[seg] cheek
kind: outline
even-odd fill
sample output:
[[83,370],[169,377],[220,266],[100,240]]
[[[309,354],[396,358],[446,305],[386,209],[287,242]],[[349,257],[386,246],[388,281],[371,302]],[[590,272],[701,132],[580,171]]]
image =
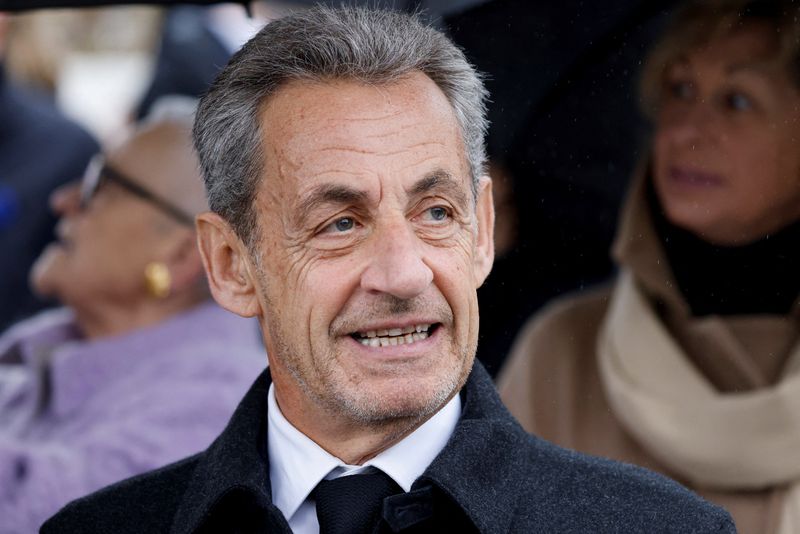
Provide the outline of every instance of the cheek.
[[797,171],[797,163],[793,153],[790,158],[782,152],[779,140],[772,136],[763,136],[759,137],[745,137],[731,141],[726,148],[725,154],[728,159],[728,164],[734,183],[735,194],[731,196],[737,198],[739,202],[746,205],[759,203],[759,199],[765,199],[773,194],[776,189],[782,189],[781,184],[786,184]]
[[311,337],[326,335],[332,322],[344,307],[350,297],[359,285],[359,264],[356,258],[350,256],[337,258],[325,258],[315,257],[307,249],[303,252],[284,258],[284,276],[273,279],[278,283],[275,287],[279,293],[278,301],[287,313],[293,317],[292,324],[285,325],[298,331],[309,331]]
[[463,327],[470,323],[477,310],[477,294],[474,285],[474,267],[473,256],[471,252],[472,245],[468,240],[452,248],[435,249],[428,256],[428,264],[434,274],[434,284],[443,295],[448,303],[458,323]]
[[793,143],[787,142],[787,137],[773,134],[743,139],[730,145],[727,152],[729,165],[735,184],[727,198],[732,210],[736,211],[742,221],[751,221],[778,218],[784,219],[788,216],[786,211],[800,212],[800,208],[792,208],[800,203],[800,156]]
[[663,128],[659,128],[654,132],[652,140],[652,146],[653,158],[657,161],[662,160],[665,155],[666,151],[667,141],[666,134]]
[[[114,267],[125,267],[126,260],[130,252],[130,247],[116,246],[108,232],[98,232],[95,224],[89,231],[83,233],[79,242],[75,248],[73,256],[76,268],[94,274],[111,270],[110,265]],[[136,243],[131,239],[131,244]]]
[[671,115],[663,111],[656,119],[652,140],[653,153],[655,157],[660,157],[666,155],[666,151],[670,144],[670,140],[674,137],[674,127],[670,120]]
[[789,193],[796,197],[800,192],[800,151],[797,146],[797,140],[800,139],[800,131],[795,136],[793,131],[792,134],[787,136],[782,146],[777,147],[778,168],[782,176],[782,181]]

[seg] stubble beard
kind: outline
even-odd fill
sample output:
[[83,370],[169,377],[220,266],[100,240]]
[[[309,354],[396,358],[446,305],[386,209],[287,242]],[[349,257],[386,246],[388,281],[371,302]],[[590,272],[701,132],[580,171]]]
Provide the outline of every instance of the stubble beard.
[[[444,406],[463,386],[472,367],[476,346],[473,341],[461,348],[452,338],[448,353],[445,357],[451,362],[446,368],[439,371],[431,386],[416,394],[388,400],[381,392],[361,383],[356,377],[350,376],[336,364],[339,360],[333,349],[319,356],[312,355],[311,359],[298,357],[296,348],[289,341],[288,332],[266,293],[266,280],[262,273],[262,297],[266,305],[267,324],[270,330],[274,354],[268,354],[272,365],[277,363],[286,369],[304,396],[332,416],[362,427],[386,430],[393,427],[398,434],[428,418]],[[360,322],[372,315],[384,318],[407,311],[411,303],[386,295],[386,306],[380,306],[382,312],[375,309],[359,316],[356,322]],[[398,368],[398,377],[403,376],[404,369]]]

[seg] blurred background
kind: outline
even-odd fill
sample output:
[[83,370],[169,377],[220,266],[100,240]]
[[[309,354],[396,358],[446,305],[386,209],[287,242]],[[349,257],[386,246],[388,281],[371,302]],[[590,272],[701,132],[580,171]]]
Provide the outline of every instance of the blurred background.
[[[638,113],[637,79],[645,52],[676,3],[669,0],[611,0],[601,3],[570,0],[527,2],[520,0],[382,2],[397,9],[418,10],[455,39],[485,76],[491,94],[488,145],[498,213],[496,237],[498,254],[494,271],[480,293],[482,319],[479,357],[495,375],[523,321],[553,296],[605,281],[612,273],[609,250],[623,193],[648,137],[647,125]],[[171,94],[199,96],[231,54],[263,24],[305,4],[258,1],[246,8],[240,4],[116,6],[29,10],[3,15],[4,69],[9,85],[78,125],[98,143],[105,144],[122,135],[131,122],[143,116],[160,96]],[[0,329],[46,305],[27,292],[26,272],[39,250],[52,237],[39,228],[40,237],[26,239],[26,257],[0,260],[2,301]],[[24,201],[0,200],[0,233],[17,235]],[[60,141],[54,127],[48,140],[34,142],[33,158],[51,158],[52,147],[73,142],[76,136],[65,132]],[[50,189],[59,182],[80,177],[82,162],[62,171],[59,177],[37,178]],[[27,205],[46,218],[46,195],[39,195]],[[13,172],[0,160],[0,179],[8,190]]]
[[[502,399],[527,430],[562,446],[651,468],[674,478],[731,511],[741,532],[788,532],[800,525],[800,447],[797,412],[800,362],[800,188],[797,137],[800,130],[800,4],[798,0],[371,0],[363,3],[416,12],[452,37],[484,76],[490,95],[487,145],[496,209],[496,258],[492,273],[478,292],[481,318],[478,357],[497,380]],[[183,220],[182,236],[194,229],[181,204],[189,188],[182,185],[172,197],[152,191],[180,175],[152,155],[167,147],[161,142],[146,143],[118,165],[111,148],[164,101],[189,96],[191,109],[234,52],[267,22],[316,3],[311,1],[186,4],[163,0],[144,5],[107,6],[115,0],[0,0],[0,332],[17,322],[0,340],[0,443],[16,447],[0,467],[0,518],[16,514],[26,524],[23,486],[38,473],[59,481],[43,487],[65,487],[63,466],[82,465],[78,460],[38,469],[23,467],[52,459],[53,444],[68,444],[80,459],[83,450],[72,438],[60,435],[65,421],[46,417],[59,386],[52,371],[75,346],[86,348],[102,373],[81,365],[70,390],[81,396],[101,382],[108,396],[94,395],[100,407],[123,401],[131,388],[145,400],[125,420],[114,412],[111,422],[140,423],[139,411],[173,409],[175,421],[193,422],[209,411],[199,402],[188,416],[173,398],[174,377],[163,380],[164,403],[146,387],[115,386],[103,369],[120,339],[142,338],[162,350],[161,365],[171,366],[176,352],[167,341],[188,341],[187,355],[206,342],[175,332],[171,316],[140,325],[130,303],[141,301],[161,312],[176,293],[167,260],[130,270],[131,230],[117,223],[145,223],[147,215],[97,217],[105,197],[100,182],[116,181],[117,207],[132,204]],[[67,228],[78,219],[94,221],[111,239],[90,232],[84,242],[105,242],[107,249],[59,279],[73,300],[89,301],[126,285],[95,275],[114,262],[137,290],[114,302],[131,315],[119,321],[131,331],[91,339],[79,320],[59,346],[53,340],[46,307],[57,305],[34,295],[27,283],[32,264],[51,240],[64,251],[80,250]],[[28,344],[28,392],[39,431],[6,423],[22,404],[4,403],[20,383],[23,337]],[[209,376],[234,389],[250,382],[253,364],[243,360],[238,382],[215,368],[199,379],[189,363],[187,384],[207,393]],[[607,308],[630,283],[645,304],[622,303],[630,313],[617,321]],[[135,447],[128,427],[95,435]],[[85,174],[88,162],[102,147],[109,164]],[[221,424],[240,395],[232,394],[208,429]],[[255,337],[242,353],[255,352],[263,366],[263,348]],[[165,463],[149,457],[124,476]],[[167,423],[164,442],[171,445],[179,428]],[[192,156],[187,125],[183,147],[183,157]],[[82,186],[61,187],[86,175]],[[149,228],[154,244],[164,231]],[[95,488],[75,486],[73,496]],[[46,435],[38,449],[29,440]],[[132,373],[120,366],[119,381]],[[49,203],[63,215],[58,224]],[[208,332],[205,319],[194,331]],[[199,259],[193,268],[203,282]]]

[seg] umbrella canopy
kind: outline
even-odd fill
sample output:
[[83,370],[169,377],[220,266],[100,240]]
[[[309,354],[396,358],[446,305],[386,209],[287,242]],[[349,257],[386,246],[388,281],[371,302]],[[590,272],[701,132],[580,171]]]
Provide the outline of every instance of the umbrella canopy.
[[0,10],[5,11],[20,11],[45,8],[95,7],[113,5],[149,4],[158,5],[197,4],[212,4],[225,2],[243,4],[249,3],[245,0],[143,0],[139,1],[135,0],[0,0]]
[[503,206],[497,218],[510,217],[516,222],[517,245],[504,257],[497,258],[491,275],[479,292],[481,320],[478,356],[492,373],[499,369],[517,331],[530,315],[555,296],[608,279],[613,269],[608,253],[616,226],[616,216],[632,169],[646,147],[647,127],[637,112],[637,78],[645,54],[678,0],[606,0],[597,3],[580,0],[496,0],[445,19],[446,27],[477,67],[488,75],[490,129],[488,139],[489,158],[504,164],[511,181],[511,206]]
[[[147,4],[168,6],[182,4],[200,4],[207,5],[219,3],[232,3],[246,5],[250,4],[250,0],[0,0],[0,11],[20,11],[45,8],[59,8],[92,7],[115,5]],[[421,8],[433,14],[441,16],[446,16],[485,2],[487,0],[383,0],[377,1],[361,0],[348,2],[354,4],[387,6],[397,9],[412,10]],[[342,1],[295,0],[294,3],[311,5],[317,3],[337,5]]]

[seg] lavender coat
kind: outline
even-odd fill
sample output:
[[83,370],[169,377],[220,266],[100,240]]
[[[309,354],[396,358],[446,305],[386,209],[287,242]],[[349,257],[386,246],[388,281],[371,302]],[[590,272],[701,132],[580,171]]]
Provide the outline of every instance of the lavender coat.
[[36,532],[43,521],[67,502],[113,482],[155,468],[206,448],[223,428],[242,396],[267,363],[255,321],[242,319],[209,303],[154,326],[119,336],[87,342],[79,339],[70,311],[62,309],[45,312],[11,328],[0,339],[0,534]]

